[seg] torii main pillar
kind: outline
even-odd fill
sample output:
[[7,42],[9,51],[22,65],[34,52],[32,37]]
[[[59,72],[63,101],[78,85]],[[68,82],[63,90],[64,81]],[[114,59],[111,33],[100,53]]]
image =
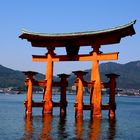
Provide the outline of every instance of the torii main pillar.
[[94,59],[92,63],[91,77],[91,81],[95,81],[94,84],[94,88],[95,89],[91,90],[90,102],[92,107],[91,114],[92,117],[100,117],[102,116],[101,109],[102,98],[101,93],[101,83],[99,69],[99,62],[98,55],[100,51],[99,50],[100,46],[93,46],[94,50],[93,49],[92,55]]
[[46,81],[47,79],[46,87],[44,95],[43,103],[44,101],[43,108],[43,114],[52,114],[53,107],[52,98],[52,89],[53,73],[53,63],[52,58],[55,54],[54,53],[54,48],[50,47],[47,47],[48,51],[47,55],[46,53],[47,57],[47,61],[46,72]]

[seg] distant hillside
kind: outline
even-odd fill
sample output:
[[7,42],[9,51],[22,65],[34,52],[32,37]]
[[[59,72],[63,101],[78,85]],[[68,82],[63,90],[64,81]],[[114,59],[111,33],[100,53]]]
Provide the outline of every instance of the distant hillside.
[[[119,79],[118,77],[117,86],[120,88],[127,88],[140,89],[140,61],[133,61],[135,62],[130,62],[125,64],[121,64],[112,62],[104,63],[100,64],[99,69],[100,67],[101,78],[103,82],[109,81],[108,80],[105,76],[105,74],[110,73],[115,73],[120,75]],[[1,65],[0,66],[0,87],[22,87],[24,86],[24,82],[25,78],[24,74],[20,71],[13,70],[5,67]],[[69,86],[72,86],[74,82],[75,78],[74,74],[71,74],[70,78],[69,79]],[[92,70],[84,70],[89,73],[84,77],[85,80],[89,80],[90,78],[90,71]],[[37,74],[36,79],[44,79],[44,75],[42,74]],[[54,77],[54,81],[58,80],[58,78],[56,77]]]
[[112,72],[120,75],[120,77],[118,79],[118,87],[123,88],[129,88],[140,89],[140,61],[133,61],[135,62],[130,62],[125,64],[109,63],[101,64],[100,67],[101,76],[103,81],[107,79],[102,75],[105,75],[107,73],[112,73]]
[[[112,62],[104,63],[100,64],[99,69],[100,69],[101,79],[103,82],[107,82],[108,80],[105,75],[106,74],[111,73],[115,73],[120,75],[120,76],[117,81],[117,87],[121,88],[125,88],[132,89],[130,88],[136,89],[140,89],[140,61],[133,61],[135,62],[130,62],[125,64],[121,64]],[[91,74],[91,70],[86,70],[84,71],[88,72],[86,76],[83,78],[86,80],[90,80]],[[72,75],[70,78],[69,84],[72,85],[73,82],[75,77]]]
[[[13,70],[9,68],[3,67],[5,66],[0,65],[0,87],[4,88],[9,87],[20,87],[20,88],[24,87],[24,82],[25,78],[24,74],[20,71]],[[43,74],[39,74],[35,77],[38,79],[43,79],[44,77],[44,75]]]

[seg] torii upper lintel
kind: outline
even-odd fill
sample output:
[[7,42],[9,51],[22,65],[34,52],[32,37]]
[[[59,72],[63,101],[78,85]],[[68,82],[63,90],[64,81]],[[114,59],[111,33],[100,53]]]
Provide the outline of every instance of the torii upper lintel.
[[26,39],[30,42],[31,42],[33,47],[54,47],[66,47],[70,42],[70,45],[73,44],[71,47],[78,46],[94,46],[94,44],[104,45],[118,43],[120,42],[121,38],[128,36],[131,36],[135,34],[135,29],[134,31],[133,25],[135,24],[136,20],[127,24],[113,28],[103,30],[93,31],[80,32],[70,33],[60,33],[52,34],[40,33],[36,33],[25,31],[19,36],[22,39]]

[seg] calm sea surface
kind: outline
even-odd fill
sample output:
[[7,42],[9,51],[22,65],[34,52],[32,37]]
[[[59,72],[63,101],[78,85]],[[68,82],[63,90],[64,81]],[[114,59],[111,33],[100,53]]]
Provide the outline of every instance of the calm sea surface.
[[[108,121],[108,111],[103,111],[103,116],[101,120],[95,119],[92,121],[90,118],[90,111],[84,111],[84,115],[83,119],[76,120],[74,117],[74,108],[73,108],[75,100],[75,95],[67,95],[68,106],[67,109],[67,115],[64,119],[59,117],[59,108],[53,108],[53,116],[47,116],[42,119],[42,108],[33,108],[33,117],[25,119],[25,109],[23,103],[25,99],[25,94],[15,95],[0,94],[0,140],[55,140],[53,139],[62,140],[69,140],[78,139],[82,140],[82,139],[86,140],[90,139],[95,140],[140,140],[140,97],[116,97],[117,106],[116,115],[116,120],[112,121]],[[34,101],[42,101],[42,95],[34,95]],[[53,95],[53,101],[59,101],[59,95]],[[89,103],[89,96],[84,96],[84,103]],[[103,97],[103,102],[106,103],[108,102],[108,97]]]

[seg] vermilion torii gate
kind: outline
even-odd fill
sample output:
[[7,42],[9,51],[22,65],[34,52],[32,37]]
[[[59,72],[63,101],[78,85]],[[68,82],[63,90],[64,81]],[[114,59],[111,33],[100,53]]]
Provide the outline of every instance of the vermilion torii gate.
[[[91,61],[92,63],[91,78],[91,82],[93,82],[93,90],[91,90],[90,97],[90,106],[92,106],[91,112],[92,112],[91,116],[96,116],[100,117],[102,115],[101,112],[102,109],[101,104],[102,106],[101,99],[101,86],[102,86],[100,78],[99,67],[99,61],[104,60],[117,60],[118,58],[118,52],[107,53],[103,53],[99,50],[102,46],[103,45],[108,45],[113,44],[120,43],[121,38],[128,36],[131,36],[135,34],[135,31],[133,27],[136,21],[132,22],[125,25],[109,29],[97,31],[82,32],[70,33],[50,34],[36,33],[24,31],[23,32],[19,37],[22,39],[26,39],[31,43],[33,47],[38,47],[47,48],[48,52],[44,55],[34,55],[32,56],[32,60],[36,62],[47,62],[46,69],[46,80],[45,84],[46,89],[44,94],[43,113],[52,113],[53,104],[52,101],[53,71],[53,62],[68,61]],[[81,46],[91,46],[94,50],[88,54],[78,54],[79,50]],[[67,54],[65,55],[58,55],[54,53],[55,48],[59,48],[57,47],[65,47],[66,49]],[[82,99],[82,93],[78,91],[81,96],[78,97]],[[82,87],[82,82],[81,84],[79,83],[79,88]],[[81,105],[79,109],[79,110],[82,109]]]

